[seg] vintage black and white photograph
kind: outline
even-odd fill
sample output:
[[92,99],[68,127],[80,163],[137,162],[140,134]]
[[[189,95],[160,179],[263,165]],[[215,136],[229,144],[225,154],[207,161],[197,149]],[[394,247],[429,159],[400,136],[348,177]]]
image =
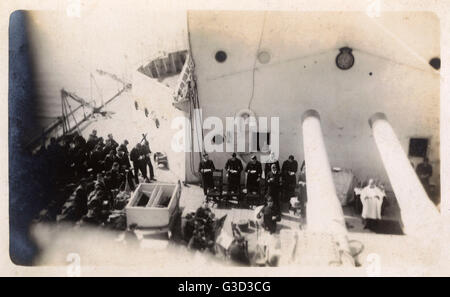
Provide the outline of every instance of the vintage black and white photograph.
[[441,69],[441,58],[448,42],[443,35],[449,22],[436,12],[438,4],[429,9],[424,6],[391,6],[379,0],[361,1],[354,7],[317,6],[293,8],[288,5],[232,6],[184,4],[164,4],[160,1],[99,1],[67,0],[50,7],[14,9],[8,14],[8,100],[8,137],[7,196],[9,259],[17,267],[55,268],[53,275],[72,276],[108,275],[197,276],[449,276],[449,196],[444,187],[443,140],[447,134],[442,103],[445,77]]

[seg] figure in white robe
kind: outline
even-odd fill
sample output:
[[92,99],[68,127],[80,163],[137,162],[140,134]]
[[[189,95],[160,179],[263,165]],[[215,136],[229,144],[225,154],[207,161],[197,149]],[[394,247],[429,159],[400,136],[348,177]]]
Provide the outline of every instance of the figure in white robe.
[[376,186],[375,181],[370,178],[368,186],[362,189],[360,193],[360,197],[362,204],[362,215],[361,215],[363,219],[370,219],[377,220],[381,219],[381,208],[385,194],[383,190]]

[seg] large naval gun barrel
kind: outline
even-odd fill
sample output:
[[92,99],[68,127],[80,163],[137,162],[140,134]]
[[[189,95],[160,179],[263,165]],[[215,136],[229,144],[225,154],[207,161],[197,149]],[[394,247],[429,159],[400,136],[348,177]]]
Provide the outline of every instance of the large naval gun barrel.
[[387,118],[384,113],[375,113],[369,120],[369,124],[372,129],[374,139],[384,166],[401,210],[401,214],[404,227],[403,230],[405,234],[421,235],[427,237],[435,233],[440,224],[440,217],[438,211],[429,198],[406,154],[403,150],[401,144]]
[[307,191],[308,200],[307,207],[307,231],[332,234],[343,256],[345,256],[340,258],[347,264],[355,265],[353,257],[351,256],[344,216],[342,208],[337,196],[330,166],[322,133],[319,113],[314,110],[307,110],[302,117],[302,124],[304,151],[306,171]]

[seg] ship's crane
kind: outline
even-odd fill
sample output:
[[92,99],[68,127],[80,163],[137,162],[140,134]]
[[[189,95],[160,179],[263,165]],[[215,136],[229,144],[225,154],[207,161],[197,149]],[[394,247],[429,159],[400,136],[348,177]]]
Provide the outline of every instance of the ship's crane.
[[[133,85],[122,80],[115,75],[102,70],[97,69],[97,73],[101,75],[105,75],[121,83],[123,87],[118,92],[105,102],[97,107],[88,100],[82,98],[73,92],[70,92],[64,89],[61,89],[61,106],[62,112],[61,116],[57,118],[57,120],[44,129],[43,133],[30,141],[26,146],[26,147],[32,151],[44,143],[48,136],[62,129],[62,135],[56,138],[58,142],[66,135],[80,129],[80,125],[90,119],[97,114],[103,116],[107,116],[110,112],[102,110],[107,105],[123,93],[130,90]],[[75,114],[81,109],[83,109],[83,117],[77,120]],[[75,101],[78,105],[73,110],[68,99]],[[85,108],[91,109],[88,113],[85,112]]]

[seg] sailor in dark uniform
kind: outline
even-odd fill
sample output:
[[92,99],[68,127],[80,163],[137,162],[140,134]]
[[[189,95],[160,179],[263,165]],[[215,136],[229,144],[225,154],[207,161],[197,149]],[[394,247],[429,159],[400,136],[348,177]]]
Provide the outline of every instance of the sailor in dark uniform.
[[429,188],[429,180],[433,173],[432,167],[429,163],[429,159],[426,157],[424,157],[423,162],[417,165],[416,172],[422,184],[427,192],[428,192]]
[[141,153],[144,157],[143,161],[143,165],[146,171],[147,165],[149,168],[150,180],[155,181],[154,174],[153,166],[152,166],[150,154],[152,153],[149,146],[149,142],[146,140],[145,140],[143,145],[141,145]]
[[86,179],[82,178],[79,185],[72,194],[69,198],[64,204],[61,213],[58,217],[58,221],[77,221],[83,217],[88,211],[88,199],[87,186]]
[[102,150],[100,146],[101,145],[96,145],[94,149],[90,154],[89,163],[91,168],[93,168],[94,175],[95,174],[102,172],[103,168],[103,163],[102,163],[104,159]]
[[204,155],[203,153],[203,158],[199,165],[199,171],[202,176],[202,182],[204,194],[206,195],[208,190],[214,187],[213,178],[213,172],[215,168],[213,161],[209,160],[209,156],[206,152]]
[[262,166],[255,155],[254,155],[250,158],[252,159],[247,165],[245,169],[245,171],[247,174],[247,178],[246,187],[248,192],[259,192],[259,181],[261,177],[262,173]]
[[276,164],[272,164],[271,170],[268,174],[266,180],[268,184],[268,195],[273,198],[274,205],[274,209],[279,215],[280,211],[280,193],[282,181],[281,175],[278,170]]
[[147,180],[147,174],[146,167],[144,163],[144,158],[141,154],[141,144],[137,143],[135,147],[130,151],[130,160],[131,160],[133,164],[135,183],[138,184],[139,182],[139,172],[140,170],[143,176],[145,180],[146,178]]
[[117,161],[117,157],[116,152],[114,149],[111,149],[109,153],[105,158],[104,161],[104,170],[107,171],[111,170],[113,164]]
[[270,232],[271,234],[276,232],[276,222],[279,221],[279,216],[276,211],[274,202],[273,198],[269,196],[267,199],[267,204],[261,210],[258,214],[257,216],[259,219],[263,218],[263,225],[264,229]]
[[107,137],[106,141],[105,142],[105,146],[109,148],[109,150],[113,149],[116,150],[119,145],[114,139],[112,134],[108,134]]
[[94,129],[90,135],[89,136],[87,142],[87,146],[90,151],[94,149],[97,144],[98,141],[97,130]]
[[83,136],[81,136],[78,132],[74,132],[74,141],[76,145],[77,146],[84,149],[85,145],[86,145],[86,141]]
[[119,144],[118,151],[123,151],[125,154],[126,155],[128,156],[129,154],[127,146],[129,144],[128,140],[124,140],[124,141],[120,146]]
[[121,168],[129,169],[131,166],[128,156],[124,151],[119,149],[118,152],[117,156],[117,160],[116,160],[119,164]]
[[228,176],[228,180],[229,190],[233,192],[239,192],[240,188],[240,179],[243,168],[242,162],[238,159],[236,157],[236,153],[232,153],[232,158],[227,161],[225,167]]
[[118,162],[114,162],[111,169],[108,174],[110,178],[109,183],[111,189],[121,189],[125,181],[125,174],[121,172],[120,171],[120,165]]
[[306,172],[305,161],[303,161],[300,169],[299,180],[300,189],[299,194],[299,198],[301,209],[301,213],[303,218],[305,219],[306,217],[306,208],[307,198],[306,179]]
[[295,195],[296,179],[296,175],[298,168],[298,163],[294,158],[294,156],[290,155],[287,160],[283,162],[282,168],[281,173],[282,171],[284,200],[286,201],[290,198],[291,198],[294,193]]

